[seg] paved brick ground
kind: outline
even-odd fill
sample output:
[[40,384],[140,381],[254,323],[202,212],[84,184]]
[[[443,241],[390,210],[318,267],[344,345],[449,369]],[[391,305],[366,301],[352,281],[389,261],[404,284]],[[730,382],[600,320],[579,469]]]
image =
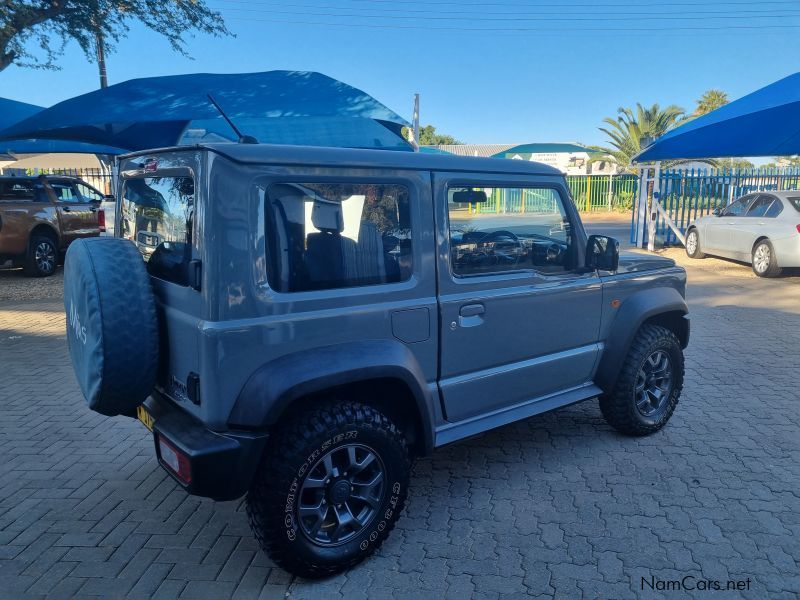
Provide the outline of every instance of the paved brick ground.
[[189,598],[367,598],[491,598],[523,596],[569,598],[685,597],[692,593],[641,591],[641,578],[678,579],[688,575],[719,580],[751,578],[748,598],[796,598],[800,588],[800,417],[797,381],[800,347],[800,277],[766,282],[749,278],[744,266],[736,276],[719,276],[713,261],[692,270],[693,341],[689,353],[685,396],[665,430],[645,439],[625,439],[608,429],[593,401],[496,431],[442,450],[416,465],[410,501],[399,525],[377,556],[346,574],[321,583],[300,582],[273,566],[252,542],[241,503],[217,503],[185,496],[156,465],[149,434],[133,420],[104,418],[87,410],[77,390],[65,352],[61,306],[55,301],[0,302],[0,598],[126,597]]

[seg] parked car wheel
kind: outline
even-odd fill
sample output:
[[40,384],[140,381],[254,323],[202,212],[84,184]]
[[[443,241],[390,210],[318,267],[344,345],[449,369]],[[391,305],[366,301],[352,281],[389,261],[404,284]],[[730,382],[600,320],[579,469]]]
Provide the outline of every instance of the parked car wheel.
[[700,244],[699,233],[696,228],[691,228],[687,234],[686,239],[686,248],[685,246],[686,253],[690,258],[697,259],[705,258],[706,255],[702,252]]
[[683,385],[684,373],[684,359],[680,342],[672,331],[658,325],[644,325],[636,335],[621,370],[613,391],[600,397],[600,407],[606,421],[621,433],[636,436],[648,435],[661,429],[669,420],[677,405]]
[[45,277],[55,274],[59,256],[58,249],[52,238],[46,235],[33,235],[30,239],[24,267],[25,273],[31,276],[38,277]]
[[247,497],[246,506],[252,530],[264,551],[280,566],[293,574],[308,578],[320,578],[340,572],[360,562],[379,547],[394,526],[406,499],[410,468],[410,460],[404,437],[390,420],[380,412],[362,404],[346,402],[302,412],[283,425],[271,440]]
[[782,269],[779,267],[777,258],[773,246],[769,240],[761,240],[753,247],[752,254],[752,267],[755,274],[760,277],[775,277],[779,275]]

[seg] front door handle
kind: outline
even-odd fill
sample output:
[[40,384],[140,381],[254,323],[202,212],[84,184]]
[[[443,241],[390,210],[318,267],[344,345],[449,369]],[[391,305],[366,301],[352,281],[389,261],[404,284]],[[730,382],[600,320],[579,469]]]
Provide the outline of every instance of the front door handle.
[[70,207],[68,206],[63,206],[62,209],[65,212],[70,212]]
[[484,314],[485,310],[484,305],[480,304],[469,304],[461,307],[459,312],[460,316],[465,317],[471,317],[480,315]]

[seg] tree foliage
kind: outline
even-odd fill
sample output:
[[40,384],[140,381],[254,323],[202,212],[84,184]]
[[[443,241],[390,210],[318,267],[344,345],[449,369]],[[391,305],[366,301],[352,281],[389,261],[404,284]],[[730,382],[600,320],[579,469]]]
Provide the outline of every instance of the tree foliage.
[[701,95],[701,96],[697,101],[697,105],[693,115],[694,117],[701,116],[719,108],[729,103],[729,101],[727,93],[718,89],[709,89]]
[[67,42],[73,40],[77,42],[89,58],[93,60],[98,36],[102,36],[106,50],[112,50],[117,42],[126,35],[132,22],[139,22],[166,38],[174,50],[186,55],[184,37],[193,31],[220,36],[229,34],[221,15],[207,6],[204,0],[0,0],[0,72],[12,64],[25,67],[57,68],[56,60],[62,53]]
[[652,140],[662,135],[680,123],[686,111],[673,104],[662,109],[657,103],[647,108],[637,102],[636,109],[619,107],[617,118],[607,117],[603,122],[608,126],[599,128],[609,139],[609,146],[600,146],[592,148],[603,154],[593,158],[592,162],[599,160],[609,160],[623,169],[629,169],[632,157],[642,149],[642,141],[648,138]]
[[[416,141],[418,144],[427,146],[432,145],[453,145],[459,144],[463,143],[450,135],[436,133],[436,127],[432,125],[425,125],[420,127],[420,139]],[[402,133],[405,138],[410,141],[410,132],[409,128],[404,127]]]

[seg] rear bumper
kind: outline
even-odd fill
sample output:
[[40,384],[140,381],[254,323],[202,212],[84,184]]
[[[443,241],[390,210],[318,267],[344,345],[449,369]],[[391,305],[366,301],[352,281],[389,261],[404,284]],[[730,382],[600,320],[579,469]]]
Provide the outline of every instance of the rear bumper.
[[[153,431],[156,454],[160,464],[188,493],[221,501],[237,499],[247,492],[260,461],[268,434],[258,432],[232,431],[221,433],[210,431],[201,423],[155,393],[144,402],[144,408],[154,418]],[[161,455],[159,437],[163,437],[171,446],[188,459],[191,476],[187,482],[182,479],[166,464]]]

